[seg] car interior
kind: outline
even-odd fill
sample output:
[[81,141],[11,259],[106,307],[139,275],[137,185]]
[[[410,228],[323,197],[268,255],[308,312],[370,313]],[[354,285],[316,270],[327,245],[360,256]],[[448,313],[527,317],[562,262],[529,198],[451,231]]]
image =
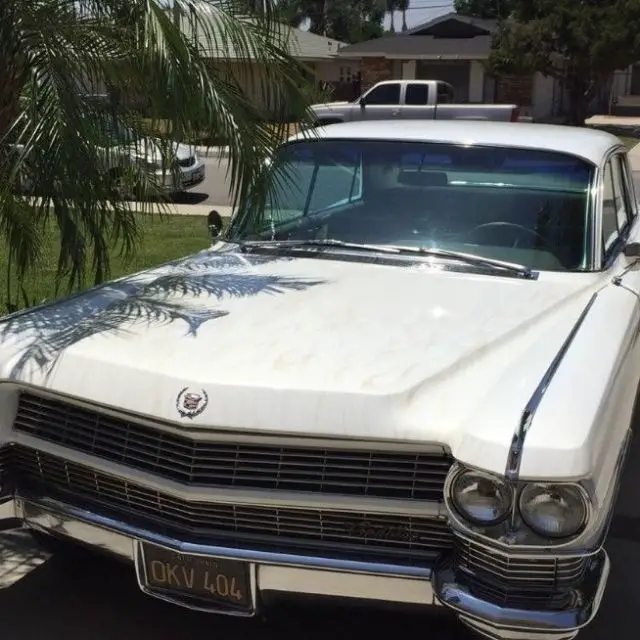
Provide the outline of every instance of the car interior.
[[387,162],[373,162],[371,157],[349,174],[348,167],[339,167],[332,177],[320,178],[309,188],[322,195],[297,199],[296,211],[277,224],[273,239],[327,238],[358,243],[434,247],[513,262],[544,270],[580,270],[586,265],[589,232],[589,189],[592,170],[582,161],[560,163],[550,171],[548,162],[541,167],[539,163],[510,161],[508,157],[493,154],[490,165],[482,154],[475,163],[468,153],[457,167],[454,158],[431,157],[429,162],[406,163],[406,157],[386,158]]

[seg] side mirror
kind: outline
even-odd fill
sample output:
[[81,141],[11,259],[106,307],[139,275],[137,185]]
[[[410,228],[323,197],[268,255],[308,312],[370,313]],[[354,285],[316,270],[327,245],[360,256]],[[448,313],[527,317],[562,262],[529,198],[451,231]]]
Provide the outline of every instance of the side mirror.
[[623,250],[624,256],[631,258],[640,258],[640,242],[635,241],[631,241],[626,244]]
[[360,106],[364,108],[366,105],[366,97],[361,97],[358,102],[359,102]]
[[207,224],[210,235],[212,241],[218,238],[222,230],[223,226],[223,222],[222,218],[219,213],[215,210],[211,210],[207,217]]

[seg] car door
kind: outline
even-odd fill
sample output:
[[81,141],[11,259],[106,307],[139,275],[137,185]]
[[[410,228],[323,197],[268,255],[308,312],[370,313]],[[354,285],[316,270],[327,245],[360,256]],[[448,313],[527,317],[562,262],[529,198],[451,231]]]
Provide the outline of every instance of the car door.
[[[395,118],[400,116],[401,83],[397,82],[389,82],[387,83],[382,83],[376,86],[363,96],[364,104],[361,103],[359,119],[366,120],[375,120]],[[358,115],[353,119],[358,119]]]
[[434,88],[426,83],[414,83],[410,82],[406,84],[404,102],[401,108],[401,115],[402,119],[433,119],[435,109],[433,105],[434,101],[430,93]]

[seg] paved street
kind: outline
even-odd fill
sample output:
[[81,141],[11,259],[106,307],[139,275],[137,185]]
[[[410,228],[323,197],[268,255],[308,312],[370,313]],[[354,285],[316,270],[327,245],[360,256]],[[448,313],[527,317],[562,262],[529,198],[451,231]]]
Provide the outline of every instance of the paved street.
[[217,205],[231,205],[229,190],[229,181],[227,177],[228,161],[227,157],[214,157],[203,157],[202,159],[206,166],[205,177],[205,181],[179,198],[179,202],[198,204]]
[[[114,561],[82,553],[70,558],[53,556],[32,570],[42,560],[24,535],[4,534],[0,539],[0,632],[12,640],[158,640],[184,638],[227,637],[242,640],[326,640],[352,640],[359,637],[424,637],[435,640],[471,640],[471,636],[456,623],[439,616],[376,612],[369,610],[343,610],[320,608],[281,608],[270,611],[267,620],[240,620],[190,612],[142,595],[138,590],[131,568]],[[640,609],[640,589],[637,582],[640,569],[640,502],[637,497],[637,488],[640,484],[640,438],[635,439],[624,480],[610,539],[607,545],[612,561],[612,574],[601,611],[594,624],[580,636],[581,640],[608,640],[612,637],[626,640],[637,636],[637,613]]]

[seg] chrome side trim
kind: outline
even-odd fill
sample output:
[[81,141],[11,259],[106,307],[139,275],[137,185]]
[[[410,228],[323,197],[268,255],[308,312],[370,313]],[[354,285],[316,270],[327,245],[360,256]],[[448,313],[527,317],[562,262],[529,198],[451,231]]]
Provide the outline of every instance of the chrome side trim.
[[524,443],[527,433],[536,412],[551,382],[568,350],[596,299],[598,295],[596,291],[592,296],[578,318],[572,329],[549,366],[528,402],[521,416],[520,422],[513,436],[508,455],[505,473],[505,477],[512,482],[518,481]]

